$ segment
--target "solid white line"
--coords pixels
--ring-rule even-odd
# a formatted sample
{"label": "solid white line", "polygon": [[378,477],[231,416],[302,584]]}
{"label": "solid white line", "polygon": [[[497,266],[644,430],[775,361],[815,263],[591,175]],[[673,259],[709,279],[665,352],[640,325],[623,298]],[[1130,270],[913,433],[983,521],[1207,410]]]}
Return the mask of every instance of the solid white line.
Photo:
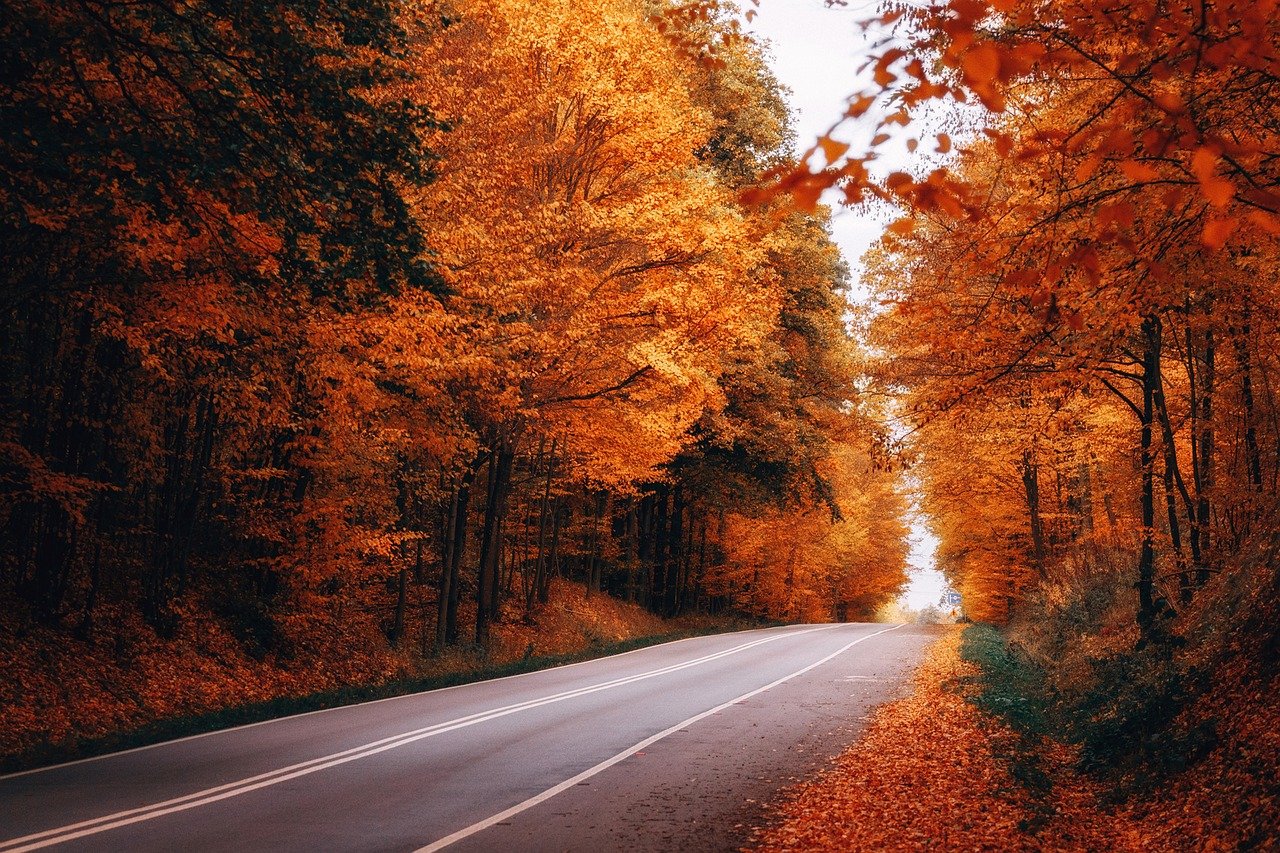
{"label": "solid white line", "polygon": [[16,778],[167,746],[315,715],[419,697],[426,694],[440,693],[483,684],[488,684],[566,669],[618,658],[693,640],[770,631],[777,632],[794,626],[778,626],[776,627],[693,636],[642,647],[601,658],[595,658],[494,678],[480,680],[371,700],[319,709],[200,733],[116,751],[0,775],[0,782]]}
{"label": "solid white line", "polygon": [[519,712],[660,676],[729,656],[766,643],[836,626],[828,625],[774,634],[724,650],[649,671],[469,715],[389,737],[342,751],[160,802],[146,805],[0,842],[0,849],[6,853],[23,853],[230,798],[425,739]]}
{"label": "solid white line", "polygon": [[658,741],[697,722],[782,684],[828,662],[863,641],[904,626],[896,625],[860,637],[848,643],[836,651],[798,670],[767,684],[684,720],[645,739],[602,762],[512,807],[471,825],[418,849],[415,853],[434,853],[550,799],[618,763]]}

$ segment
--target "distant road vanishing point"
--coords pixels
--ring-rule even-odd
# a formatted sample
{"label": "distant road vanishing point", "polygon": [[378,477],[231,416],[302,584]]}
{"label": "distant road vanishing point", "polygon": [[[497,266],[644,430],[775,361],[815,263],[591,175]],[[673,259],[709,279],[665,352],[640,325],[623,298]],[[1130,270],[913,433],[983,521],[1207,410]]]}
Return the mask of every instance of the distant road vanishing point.
{"label": "distant road vanishing point", "polygon": [[919,626],[840,624],[792,626],[688,639],[550,670],[284,718],[0,778],[0,853],[47,849],[74,851],[432,851],[441,849],[483,851],[732,850],[747,842],[761,804],[790,782],[812,774],[856,738],[869,708],[899,693],[935,632]]}

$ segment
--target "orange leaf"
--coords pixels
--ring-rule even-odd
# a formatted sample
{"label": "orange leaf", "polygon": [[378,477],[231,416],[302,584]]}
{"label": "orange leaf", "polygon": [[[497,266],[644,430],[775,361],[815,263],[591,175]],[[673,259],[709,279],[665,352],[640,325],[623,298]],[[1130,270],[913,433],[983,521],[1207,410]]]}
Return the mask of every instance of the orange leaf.
{"label": "orange leaf", "polygon": [[815,212],[821,195],[825,188],[822,183],[816,180],[801,181],[790,189],[793,203],[797,209],[810,214]]}
{"label": "orange leaf", "polygon": [[1191,160],[1191,171],[1200,183],[1207,183],[1216,176],[1217,168],[1220,158],[1219,152],[1208,147],[1200,147],[1193,154]]}
{"label": "orange leaf", "polygon": [[1132,160],[1124,160],[1119,165],[1120,170],[1131,183],[1141,183],[1154,180],[1159,176],[1158,171],[1149,164]]}
{"label": "orange leaf", "polygon": [[845,114],[847,117],[854,118],[860,117],[866,113],[874,103],[874,97],[869,95],[862,95],[853,100],[846,109]]}
{"label": "orange leaf", "polygon": [[837,141],[832,139],[828,136],[823,136],[817,142],[822,149],[828,164],[833,164],[843,156],[850,148],[850,144]]}
{"label": "orange leaf", "polygon": [[1202,234],[1202,243],[1210,249],[1216,251],[1222,248],[1238,226],[1238,221],[1233,218],[1210,218],[1206,220]]}
{"label": "orange leaf", "polygon": [[1156,95],[1153,99],[1157,106],[1169,113],[1176,114],[1183,112],[1185,109],[1185,103],[1181,96],[1176,93],[1170,92],[1165,92]]}
{"label": "orange leaf", "polygon": [[907,217],[896,220],[887,227],[887,231],[900,236],[908,236],[914,232],[917,223],[914,218]]}
{"label": "orange leaf", "polygon": [[950,152],[952,145],[951,139],[949,135],[945,133],[940,133],[937,137],[937,149],[938,153],[946,154]]}
{"label": "orange leaf", "polygon": [[1126,229],[1133,226],[1137,210],[1132,203],[1125,201],[1101,206],[1096,215],[1096,221],[1100,227],[1105,228],[1111,225],[1116,225]]}
{"label": "orange leaf", "polygon": [[994,81],[1000,70],[1000,59],[998,49],[989,42],[981,42],[966,53],[962,60],[963,70],[972,83],[986,84]]}
{"label": "orange leaf", "polygon": [[1089,180],[1097,171],[1102,162],[1103,158],[1100,154],[1094,154],[1082,161],[1077,167],[1074,173],[1074,178],[1077,183],[1083,183]]}
{"label": "orange leaf", "polygon": [[1280,236],[1280,218],[1270,213],[1259,210],[1254,210],[1249,213],[1248,217],[1251,223],[1257,226],[1271,236]]}
{"label": "orange leaf", "polygon": [[1235,196],[1235,186],[1231,181],[1225,178],[1214,178],[1213,180],[1203,183],[1202,188],[1203,193],[1213,206],[1221,208],[1226,206]]}

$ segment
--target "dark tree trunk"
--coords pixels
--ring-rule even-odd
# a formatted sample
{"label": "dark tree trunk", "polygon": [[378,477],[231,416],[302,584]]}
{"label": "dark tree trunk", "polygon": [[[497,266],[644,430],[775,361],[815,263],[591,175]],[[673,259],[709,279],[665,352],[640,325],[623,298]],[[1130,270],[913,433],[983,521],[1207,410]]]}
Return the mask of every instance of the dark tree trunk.
{"label": "dark tree trunk", "polygon": [[407,601],[408,577],[409,573],[407,568],[403,567],[398,571],[397,584],[397,596],[393,620],[390,635],[391,644],[398,648],[405,633],[405,621]]}
{"label": "dark tree trunk", "polygon": [[544,576],[544,583],[539,592],[539,601],[543,604],[548,603],[549,599],[550,580],[553,575],[559,576],[559,542],[563,521],[563,509],[558,498],[553,503],[551,540],[549,549],[547,570]]}
{"label": "dark tree trunk", "polygon": [[501,541],[501,525],[505,512],[505,506],[514,454],[511,442],[506,438],[499,440],[498,447],[490,454],[488,493],[483,524],[479,560],[475,638],[476,644],[487,648],[490,636],[490,624],[497,617],[499,600],[499,576]]}
{"label": "dark tree trunk", "polygon": [[443,615],[437,625],[437,648],[458,642],[459,635],[457,619],[460,595],[459,574],[466,551],[471,490],[475,474],[482,462],[481,456],[464,471],[455,498],[454,512],[451,520],[452,530],[448,558],[442,561],[439,606]]}
{"label": "dark tree trunk", "polygon": [[1038,466],[1030,450],[1023,450],[1021,464],[1021,474],[1028,514],[1032,547],[1031,555],[1034,568],[1039,576],[1044,578],[1046,570],[1046,551],[1042,520],[1040,509]]}
{"label": "dark tree trunk", "polygon": [[1235,337],[1235,346],[1240,369],[1241,381],[1241,400],[1243,408],[1247,475],[1248,481],[1255,491],[1260,491],[1262,487],[1262,476],[1261,461],[1255,421],[1255,403],[1253,387],[1251,355],[1249,349],[1249,340],[1251,333],[1251,309],[1247,298],[1243,311],[1243,321],[1240,334]]}
{"label": "dark tree trunk", "polygon": [[1142,539],[1137,585],[1139,596],[1138,622],[1145,636],[1149,636],[1153,627],[1156,612],[1154,590],[1154,463],[1153,438],[1154,399],[1159,380],[1160,368],[1160,327],[1158,318],[1148,317],[1141,323],[1144,342],[1142,380],[1141,439],[1141,490],[1140,494]]}

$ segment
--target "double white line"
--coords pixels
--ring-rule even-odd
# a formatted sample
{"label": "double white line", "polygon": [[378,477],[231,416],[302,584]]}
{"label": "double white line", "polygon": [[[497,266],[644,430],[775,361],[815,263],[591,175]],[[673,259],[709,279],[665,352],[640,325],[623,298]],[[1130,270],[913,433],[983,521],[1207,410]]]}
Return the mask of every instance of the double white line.
{"label": "double white line", "polygon": [[690,660],[641,673],[469,715],[378,740],[346,750],[163,801],[55,828],[0,842],[0,853],[24,853],[224,800],[436,736],[516,713],[657,677],[727,657],[774,641],[836,626],[830,625],[772,635]]}
{"label": "double white line", "polygon": [[590,768],[507,809],[446,836],[419,849],[414,853],[434,853],[542,803],[607,769],[659,741],[703,719],[756,696],[802,675],[830,661],[859,643],[901,627],[901,624],[858,637],[822,658],[764,685],[679,722],[639,742]]}

